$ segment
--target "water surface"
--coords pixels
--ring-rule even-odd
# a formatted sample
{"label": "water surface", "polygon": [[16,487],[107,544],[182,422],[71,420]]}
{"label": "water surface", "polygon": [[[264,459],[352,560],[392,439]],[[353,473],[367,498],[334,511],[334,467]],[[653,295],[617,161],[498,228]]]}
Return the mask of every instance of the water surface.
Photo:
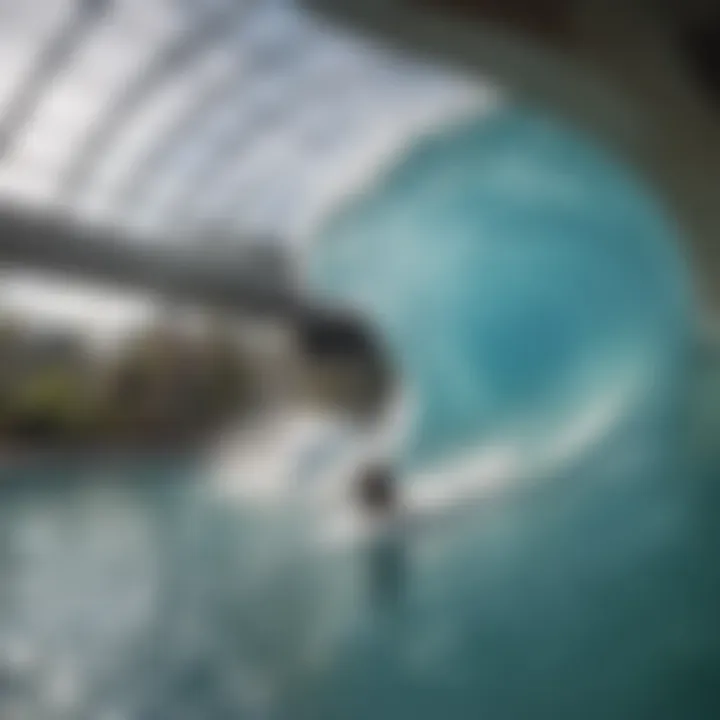
{"label": "water surface", "polygon": [[[363,310],[379,328],[417,403],[418,414],[395,458],[403,472],[448,462],[459,453],[509,447],[521,457],[563,459],[540,466],[526,461],[522,480],[500,474],[493,498],[470,505],[455,520],[409,538],[395,536],[368,546],[334,547],[317,543],[316,516],[282,500],[257,508],[219,491],[206,464],[187,461],[84,467],[60,462],[6,474],[0,486],[0,717],[39,720],[207,720],[273,718],[292,720],[521,719],[711,720],[719,716],[720,604],[718,454],[718,360],[692,358],[686,280],[671,225],[635,181],[583,139],[539,118],[510,113],[485,124],[472,123],[423,146],[371,195],[327,225],[318,260],[318,288]],[[577,443],[587,413],[609,396],[624,400],[596,434]]]}

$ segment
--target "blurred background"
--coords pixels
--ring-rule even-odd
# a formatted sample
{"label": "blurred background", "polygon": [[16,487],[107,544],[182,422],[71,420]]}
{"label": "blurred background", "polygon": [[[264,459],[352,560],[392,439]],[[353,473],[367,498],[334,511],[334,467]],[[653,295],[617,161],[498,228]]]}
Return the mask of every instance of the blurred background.
{"label": "blurred background", "polygon": [[[0,650],[0,719],[144,720],[300,718],[715,718],[719,713],[720,575],[716,564],[720,413],[718,123],[720,14],[711,2],[282,0],[0,0]],[[365,508],[362,481],[379,475],[386,489]]]}

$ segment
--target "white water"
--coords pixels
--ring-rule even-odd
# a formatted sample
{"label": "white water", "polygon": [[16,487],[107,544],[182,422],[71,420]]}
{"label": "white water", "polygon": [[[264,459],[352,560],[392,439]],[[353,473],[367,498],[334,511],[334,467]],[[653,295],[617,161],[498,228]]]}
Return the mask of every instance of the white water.
{"label": "white water", "polygon": [[[423,526],[480,503],[484,503],[539,480],[558,474],[603,442],[632,413],[645,390],[641,375],[643,363],[628,363],[623,373],[616,373],[610,386],[599,386],[553,421],[557,427],[551,438],[528,427],[518,427],[497,436],[479,439],[478,446],[436,465],[402,478],[402,512],[390,523],[369,519],[352,501],[352,482],[368,461],[387,454],[389,448],[402,440],[400,431],[407,425],[407,412],[396,413],[383,430],[372,438],[332,415],[298,412],[264,419],[254,430],[225,438],[224,449],[213,462],[211,475],[215,490],[223,499],[243,505],[264,505],[270,508],[295,504],[298,511],[311,512],[316,538],[324,548],[347,549],[396,528],[416,532]],[[322,459],[308,472],[307,459],[311,454]]]}

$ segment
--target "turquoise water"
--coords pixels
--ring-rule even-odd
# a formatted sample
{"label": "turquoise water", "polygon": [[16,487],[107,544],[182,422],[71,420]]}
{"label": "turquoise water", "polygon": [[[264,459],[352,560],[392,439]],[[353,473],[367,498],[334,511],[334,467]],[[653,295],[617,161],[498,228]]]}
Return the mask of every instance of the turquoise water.
{"label": "turquoise water", "polygon": [[527,718],[713,719],[720,708],[716,681],[720,660],[717,612],[720,590],[717,473],[692,471],[683,459],[612,452],[607,447],[585,468],[554,479],[529,494],[506,498],[475,509],[462,520],[409,545],[323,554],[301,543],[302,529],[286,509],[246,510],[214,495],[198,467],[51,468],[5,482],[0,509],[0,708],[3,717],[96,719],[349,718]]}
{"label": "turquoise water", "polygon": [[592,392],[611,390],[639,368],[654,398],[672,382],[687,341],[690,312],[687,283],[672,226],[636,180],[585,139],[541,117],[511,109],[465,123],[420,144],[366,193],[355,198],[322,225],[309,272],[321,296],[361,311],[380,332],[417,408],[414,425],[397,461],[411,468],[441,459],[494,437],[545,433],[546,441]]}
{"label": "turquoise water", "polygon": [[377,325],[418,406],[417,418],[396,458],[399,466],[414,469],[502,440],[520,453],[524,447],[553,448],[602,397],[621,397],[607,425],[546,475],[537,467],[532,487],[501,483],[495,497],[422,534],[359,548],[317,545],[307,525],[318,521],[287,502],[250,508],[210,482],[207,465],[186,460],[91,467],[58,462],[6,475],[0,486],[0,718],[92,720],[209,720],[269,718],[285,720],[516,719],[712,720],[720,715],[720,651],[717,489],[720,360],[688,353],[689,302],[672,231],[637,185],[584,141],[539,118],[512,112],[462,126],[417,150],[381,187],[327,224],[318,247],[318,286],[364,310]]}

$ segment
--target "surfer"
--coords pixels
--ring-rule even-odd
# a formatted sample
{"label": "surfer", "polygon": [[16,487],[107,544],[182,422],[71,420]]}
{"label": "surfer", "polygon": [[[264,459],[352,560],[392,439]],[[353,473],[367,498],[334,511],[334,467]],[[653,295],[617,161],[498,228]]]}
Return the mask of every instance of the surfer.
{"label": "surfer", "polygon": [[391,465],[383,455],[383,444],[394,379],[380,344],[367,328],[353,318],[339,315],[328,315],[315,317],[301,329],[301,351],[306,363],[310,396],[349,422],[349,433],[354,436],[360,447],[360,462],[350,483],[350,501],[370,526],[386,528],[368,550],[368,587],[375,605],[393,607],[402,595],[406,572],[405,547],[396,521],[400,516],[401,497]]}
{"label": "surfer", "polygon": [[379,465],[371,465],[361,472],[358,478],[356,489],[356,501],[363,511],[373,516],[386,516],[394,515],[398,508],[398,500],[397,489],[392,472],[387,466]]}

